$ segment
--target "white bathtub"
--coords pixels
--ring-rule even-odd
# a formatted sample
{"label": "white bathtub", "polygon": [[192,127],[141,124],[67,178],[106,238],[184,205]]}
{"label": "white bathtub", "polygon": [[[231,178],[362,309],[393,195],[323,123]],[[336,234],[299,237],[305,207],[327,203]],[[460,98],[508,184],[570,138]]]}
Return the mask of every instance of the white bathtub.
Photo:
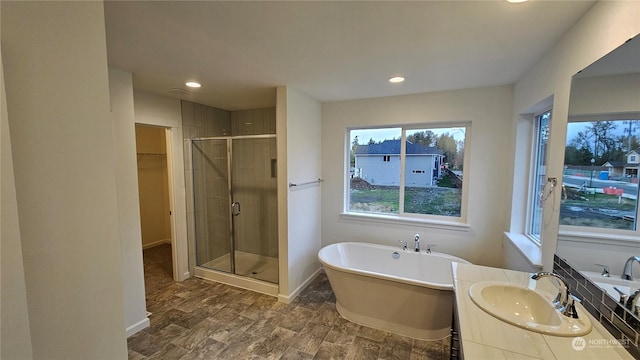
{"label": "white bathtub", "polygon": [[450,263],[457,262],[469,263],[465,260],[448,254],[405,251],[397,247],[355,242],[345,242],[326,246],[320,250],[318,256],[325,270],[336,298],[337,311],[346,319],[359,324],[413,338],[424,340],[442,339],[450,334],[453,306],[453,283]]}

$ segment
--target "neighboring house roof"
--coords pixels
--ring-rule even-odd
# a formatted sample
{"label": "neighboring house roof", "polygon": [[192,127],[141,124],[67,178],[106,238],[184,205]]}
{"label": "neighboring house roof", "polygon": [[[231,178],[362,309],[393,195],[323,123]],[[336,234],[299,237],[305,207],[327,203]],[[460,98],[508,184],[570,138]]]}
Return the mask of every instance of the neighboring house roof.
{"label": "neighboring house roof", "polygon": [[637,154],[635,155],[640,155],[640,150],[632,150],[630,151],[624,155],[627,156],[633,153]]}
{"label": "neighboring house roof", "polygon": [[[355,155],[400,155],[400,140],[385,140],[381,143],[368,145],[358,145]],[[416,144],[406,141],[407,145],[406,150],[406,155],[444,155],[443,151],[434,147],[426,147],[419,144]]]}
{"label": "neighboring house roof", "polygon": [[624,162],[620,162],[608,161],[607,162],[602,165],[602,166],[607,167],[607,166],[616,167],[622,167],[626,165],[628,163]]}

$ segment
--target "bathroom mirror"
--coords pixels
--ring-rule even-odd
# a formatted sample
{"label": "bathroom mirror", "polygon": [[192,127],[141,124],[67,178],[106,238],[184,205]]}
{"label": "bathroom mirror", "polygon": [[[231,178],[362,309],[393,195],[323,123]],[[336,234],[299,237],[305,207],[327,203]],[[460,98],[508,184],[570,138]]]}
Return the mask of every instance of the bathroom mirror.
{"label": "bathroom mirror", "polygon": [[[562,189],[557,254],[588,277],[600,277],[607,269],[611,279],[620,279],[626,261],[631,255],[640,256],[640,221],[638,209],[638,185],[640,162],[640,34],[572,77]],[[632,268],[634,280],[640,280],[640,263],[635,263]],[[620,297],[615,293],[607,292],[617,301]]]}

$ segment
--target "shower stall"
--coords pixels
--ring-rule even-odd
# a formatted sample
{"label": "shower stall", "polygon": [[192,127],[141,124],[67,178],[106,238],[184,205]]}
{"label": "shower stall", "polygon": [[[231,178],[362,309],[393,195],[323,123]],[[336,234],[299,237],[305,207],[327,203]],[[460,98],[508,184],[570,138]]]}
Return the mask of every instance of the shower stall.
{"label": "shower stall", "polygon": [[214,280],[235,284],[233,279],[245,282],[239,286],[254,288],[248,284],[258,285],[258,291],[272,293],[278,283],[278,222],[276,156],[276,134],[263,135],[223,136],[189,139],[191,158],[193,206],[195,229],[195,257],[196,273],[213,275]]}

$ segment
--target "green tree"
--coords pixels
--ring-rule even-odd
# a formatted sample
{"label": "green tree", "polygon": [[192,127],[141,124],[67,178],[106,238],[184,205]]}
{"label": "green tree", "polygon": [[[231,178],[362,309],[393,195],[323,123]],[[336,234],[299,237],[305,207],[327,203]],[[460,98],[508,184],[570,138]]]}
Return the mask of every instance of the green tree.
{"label": "green tree", "polygon": [[590,165],[590,159],[594,156],[589,149],[584,147],[579,147],[574,144],[565,146],[565,158],[564,163],[568,165]]}
{"label": "green tree", "polygon": [[432,147],[437,135],[428,129],[427,131],[417,132],[407,136],[406,140],[414,144],[419,144],[426,147]]}
{"label": "green tree", "polygon": [[640,120],[628,120],[623,121],[624,127],[624,133],[628,135],[621,137],[622,143],[626,145],[625,152],[628,152],[635,149],[638,149],[638,141],[635,135],[633,135],[640,127]]}
{"label": "green tree", "polygon": [[350,162],[351,166],[355,166],[355,154],[357,150],[359,144],[358,142],[359,140],[357,135],[353,138],[350,154]]}
{"label": "green tree", "polygon": [[592,156],[596,163],[600,163],[609,160],[602,155],[609,153],[615,148],[616,142],[615,136],[612,133],[617,127],[614,121],[599,121],[595,122],[591,122],[584,131],[578,132],[577,137],[578,143],[583,147],[591,150]]}
{"label": "green tree", "polygon": [[453,136],[452,136],[447,132],[440,135],[437,139],[436,144],[436,148],[442,150],[445,156],[444,161],[450,163],[450,165],[455,166],[454,162],[455,162],[457,151],[457,143]]}

